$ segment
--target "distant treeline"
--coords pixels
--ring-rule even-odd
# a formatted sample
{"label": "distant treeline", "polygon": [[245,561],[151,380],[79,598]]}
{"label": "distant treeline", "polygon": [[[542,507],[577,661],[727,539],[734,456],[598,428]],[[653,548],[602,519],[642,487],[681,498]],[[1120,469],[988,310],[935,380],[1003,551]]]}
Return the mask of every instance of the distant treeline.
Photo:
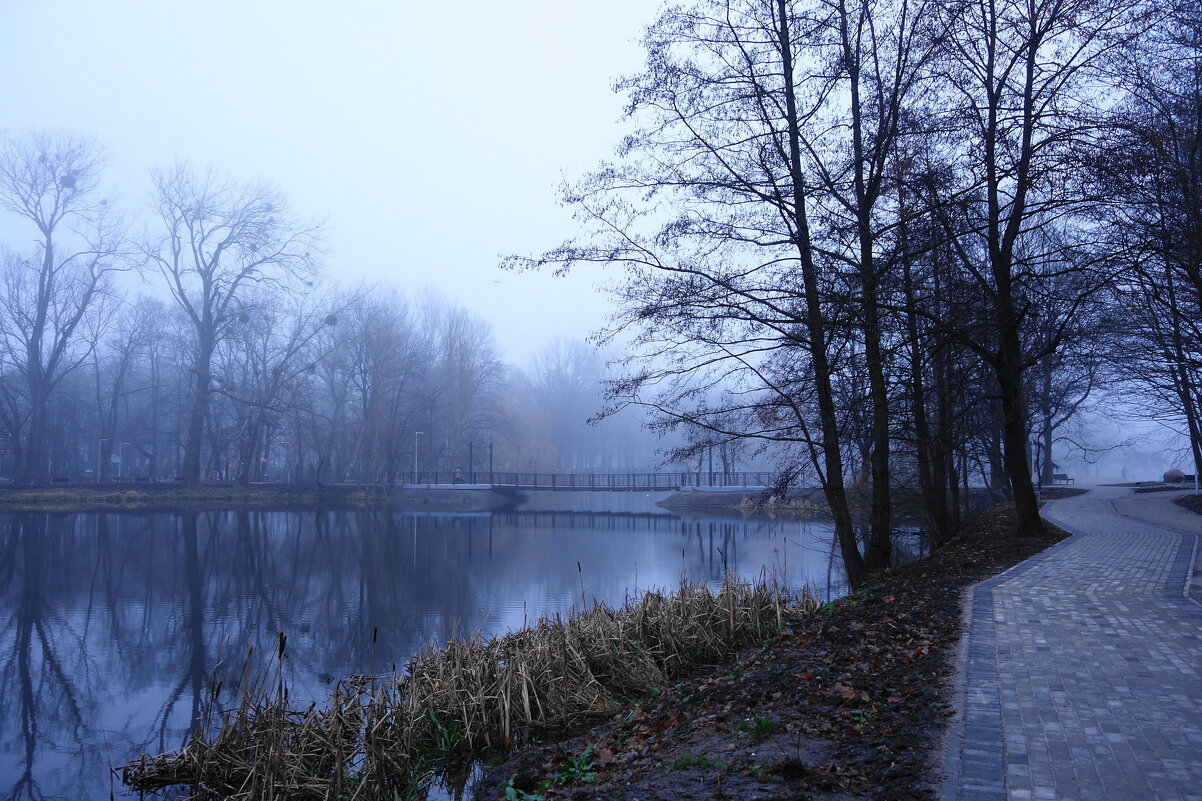
{"label": "distant treeline", "polygon": [[445,299],[374,286],[340,289],[325,285],[319,229],[290,217],[284,197],[267,185],[243,184],[183,166],[153,173],[154,198],[149,208],[118,209],[101,190],[103,151],[96,142],[70,135],[32,132],[0,141],[0,202],[17,234],[0,252],[0,477],[24,484],[124,480],[333,481],[390,482],[416,471],[565,470],[650,469],[655,453],[633,414],[592,427],[586,421],[600,409],[606,357],[579,342],[549,343],[524,370],[504,364],[485,322]]}

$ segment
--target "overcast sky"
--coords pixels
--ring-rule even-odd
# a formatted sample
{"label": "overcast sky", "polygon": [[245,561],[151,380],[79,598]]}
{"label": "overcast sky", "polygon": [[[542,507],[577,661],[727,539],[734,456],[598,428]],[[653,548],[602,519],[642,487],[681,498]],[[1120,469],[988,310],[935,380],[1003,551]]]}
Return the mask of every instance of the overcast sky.
{"label": "overcast sky", "polygon": [[557,185],[611,155],[621,135],[621,99],[610,90],[613,80],[640,67],[640,30],[657,12],[654,0],[608,0],[602,3],[544,0],[463,0],[453,3],[406,0],[208,0],[199,3],[168,0],[35,1],[0,0],[0,125],[12,133],[45,127],[92,135],[112,154],[108,179],[131,208],[146,200],[148,168],[181,158],[199,167],[213,166],[240,180],[267,179],[282,189],[302,216],[326,219],[330,271],[349,284],[366,277],[413,291],[429,285],[489,319],[502,349],[517,362],[554,337],[583,337],[603,321],[606,303],[590,276],[515,275],[497,270],[499,254],[540,252],[557,244],[573,230],[570,213],[558,205]]}

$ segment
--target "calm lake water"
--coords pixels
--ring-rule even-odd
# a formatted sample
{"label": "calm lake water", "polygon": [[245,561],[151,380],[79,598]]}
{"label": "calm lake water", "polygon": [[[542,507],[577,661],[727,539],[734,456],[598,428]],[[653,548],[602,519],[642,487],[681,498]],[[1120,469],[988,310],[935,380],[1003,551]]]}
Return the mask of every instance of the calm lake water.
{"label": "calm lake water", "polygon": [[[6,514],[0,521],[0,798],[65,799],[128,797],[109,771],[142,752],[158,752],[181,746],[215,677],[234,683],[253,648],[253,661],[275,652],[280,631],[287,635],[286,677],[295,697],[321,698],[331,677],[385,671],[404,662],[425,644],[474,633],[497,634],[593,598],[614,604],[651,587],[674,587],[682,577],[720,582],[726,568],[746,578],[774,570],[796,588],[806,583],[828,597],[843,593],[840,564],[832,557],[829,527],[816,523],[681,518],[654,507],[646,496],[623,497],[624,512],[570,511],[572,499],[561,496],[542,504],[558,510],[475,514],[413,514],[386,510],[299,512],[218,511],[195,514]],[[598,506],[596,497],[579,504]]]}

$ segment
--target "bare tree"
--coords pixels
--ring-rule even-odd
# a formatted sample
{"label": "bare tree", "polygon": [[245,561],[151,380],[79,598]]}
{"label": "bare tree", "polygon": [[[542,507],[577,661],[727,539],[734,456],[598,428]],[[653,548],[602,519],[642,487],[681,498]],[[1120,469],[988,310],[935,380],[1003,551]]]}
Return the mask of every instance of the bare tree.
{"label": "bare tree", "polygon": [[443,460],[442,468],[446,471],[461,471],[467,467],[469,445],[476,438],[496,429],[498,420],[497,395],[505,376],[505,368],[497,355],[490,328],[485,321],[463,310],[439,304],[441,321],[437,329],[439,350],[437,375],[440,425],[435,428],[441,444]]}
{"label": "bare tree", "polygon": [[99,146],[87,139],[43,133],[6,139],[0,145],[0,206],[34,229],[34,247],[32,253],[6,253],[0,266],[0,346],[23,379],[26,429],[20,480],[26,483],[48,482],[51,476],[48,418],[52,394],[61,381],[84,361],[89,344],[79,342],[80,323],[110,291],[109,275],[128,266],[121,253],[123,236],[98,188],[103,159]]}
{"label": "bare tree", "polygon": [[193,485],[201,480],[201,451],[213,382],[212,367],[215,350],[244,312],[241,303],[247,291],[290,292],[315,272],[318,227],[292,221],[281,193],[264,184],[239,185],[209,172],[199,174],[179,164],[170,170],[153,173],[155,192],[153,204],[159,228],[148,240],[145,252],[189,322],[192,333],[192,380],[181,467],[181,479]]}
{"label": "bare tree", "polygon": [[[153,315],[160,309],[145,301],[132,306],[124,303],[112,305],[112,313],[90,337],[98,344],[91,349],[90,358],[97,418],[97,482],[107,482],[111,476],[111,462],[114,451],[118,446],[118,428],[121,412],[130,394],[140,389],[132,380],[139,358],[148,346],[154,324]],[[153,420],[151,425],[142,427],[143,431],[153,431]]]}
{"label": "bare tree", "polygon": [[1133,35],[1133,6],[1118,0],[972,0],[966,4],[945,6],[949,32],[946,62],[952,138],[943,145],[958,161],[959,192],[942,199],[963,213],[955,227],[950,227],[963,274],[973,276],[989,304],[989,319],[965,340],[993,368],[1000,404],[1001,444],[1021,535],[1035,535],[1042,530],[1028,456],[1027,403],[1023,372],[1057,348],[1062,336],[1054,332],[1035,353],[1023,348],[1023,333],[1030,325],[1032,311],[1042,305],[1048,291],[1070,287],[1073,294],[1055,325],[1062,330],[1071,323],[1079,303],[1087,302],[1113,279],[1105,262],[1091,262],[1087,237],[1055,233],[1097,201],[1078,180],[1082,164],[1096,148],[1101,107],[1109,100],[1100,69],[1106,57]]}
{"label": "bare tree", "polygon": [[554,450],[554,466],[587,471],[599,456],[598,427],[588,427],[587,422],[603,409],[603,382],[606,377],[602,358],[599,352],[580,341],[556,340],[535,354],[529,372],[530,391],[529,401],[544,422],[549,443]]}
{"label": "bare tree", "polygon": [[1174,1],[1163,4],[1165,12],[1151,29],[1122,54],[1116,65],[1130,94],[1111,116],[1106,150],[1093,165],[1100,192],[1113,200],[1098,217],[1106,232],[1106,244],[1133,268],[1119,287],[1125,333],[1114,354],[1114,366],[1129,380],[1130,394],[1140,414],[1177,428],[1189,439],[1195,473],[1202,473],[1202,22],[1195,3]]}
{"label": "bare tree", "polygon": [[229,363],[221,378],[215,378],[216,391],[236,401],[238,417],[236,421],[238,457],[236,480],[243,485],[263,478],[263,466],[270,461],[271,431],[290,410],[294,394],[289,390],[302,375],[315,372],[317,363],[327,354],[330,344],[318,338],[323,328],[336,325],[343,309],[334,309],[324,295],[295,297],[291,308],[281,308],[271,295],[260,302],[249,296],[238,323],[227,340]]}
{"label": "bare tree", "polygon": [[361,481],[394,481],[398,473],[408,472],[412,468],[415,431],[432,434],[429,424],[436,393],[430,382],[436,353],[435,332],[419,326],[409,303],[395,293],[363,292],[351,299],[348,325],[339,330],[336,357],[324,365],[323,376],[331,412],[330,451],[339,457],[343,472],[352,470]]}
{"label": "bare tree", "polygon": [[[823,486],[851,584],[889,563],[891,414],[882,280],[895,250],[896,211],[888,202],[899,140],[913,134],[902,113],[917,100],[940,37],[923,2],[707,0],[669,9],[647,30],[647,70],[623,82],[636,128],[623,145],[622,161],[595,174],[569,195],[592,228],[593,244],[570,243],[534,262],[562,267],[589,262],[622,264],[628,271],[619,324],[642,332],[640,370],[616,389],[623,400],[653,404],[667,420],[709,430],[717,443],[733,437],[792,444]],[[865,555],[859,552],[848,494],[853,428],[864,445],[863,471],[871,480],[870,536]],[[695,405],[721,396],[723,384],[733,389],[720,407]]]}

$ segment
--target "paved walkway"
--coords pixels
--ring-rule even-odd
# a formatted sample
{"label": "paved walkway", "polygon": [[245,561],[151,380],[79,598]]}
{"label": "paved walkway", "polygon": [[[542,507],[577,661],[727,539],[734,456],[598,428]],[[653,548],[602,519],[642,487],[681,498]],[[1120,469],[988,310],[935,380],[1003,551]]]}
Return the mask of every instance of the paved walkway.
{"label": "paved walkway", "polygon": [[1186,596],[1202,528],[1202,517],[1174,506],[1170,492],[1133,496],[1129,489],[1097,487],[1085,495],[1048,503],[1044,516],[1075,536],[970,591],[960,675],[963,708],[949,738],[943,801],[1202,801],[1202,606]]}

